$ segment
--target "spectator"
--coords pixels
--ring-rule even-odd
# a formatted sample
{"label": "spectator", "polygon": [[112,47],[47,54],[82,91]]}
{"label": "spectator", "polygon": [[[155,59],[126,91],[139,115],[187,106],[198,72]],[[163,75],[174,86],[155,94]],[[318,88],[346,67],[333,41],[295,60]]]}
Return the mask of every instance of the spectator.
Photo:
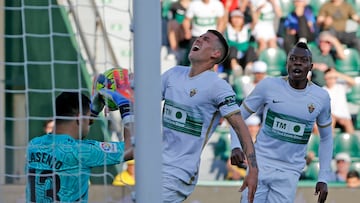
{"label": "spectator", "polygon": [[225,161],[229,158],[230,150],[230,142],[229,135],[230,134],[222,132],[224,133],[220,133],[220,135],[218,140],[214,146],[214,155],[215,159],[219,159],[222,161],[227,162]]}
{"label": "spectator", "polygon": [[333,120],[332,124],[333,130],[337,124],[343,129],[343,131],[350,134],[354,134],[354,125],[353,125],[347,101],[346,94],[348,90],[351,86],[355,85],[355,80],[351,77],[341,73],[332,68],[325,71],[325,76],[324,76],[326,84],[323,88],[328,91],[331,99],[331,112]]}
{"label": "spectator", "polygon": [[168,37],[170,49],[170,54],[174,54],[178,64],[182,64],[186,54],[186,50],[188,49],[189,40],[185,40],[185,35],[184,31],[183,26],[182,24],[185,18],[186,11],[191,1],[192,0],[179,0],[171,4],[168,17],[169,18],[167,27],[168,29]]}
{"label": "spectator", "polygon": [[234,10],[238,9],[239,7],[239,0],[220,0],[224,7],[226,11],[226,12],[230,13]]}
{"label": "spectator", "polygon": [[245,120],[245,123],[248,127],[253,143],[257,142],[256,141],[256,138],[261,126],[261,121],[260,117],[254,114],[253,114]]}
{"label": "spectator", "polygon": [[[196,39],[198,37],[205,32],[210,29],[217,30],[222,33],[224,31],[226,23],[224,18],[225,14],[225,10],[223,5],[220,1],[206,0],[199,0],[197,1],[192,1],[189,6],[183,23],[184,35],[185,40],[189,41],[188,47],[190,47]],[[190,61],[185,56],[185,62],[181,65],[190,65]],[[186,54],[187,54],[189,50],[188,48]]]}
{"label": "spectator", "polygon": [[239,9],[243,14],[244,12],[245,22],[248,23],[253,21],[253,17],[252,14],[253,14],[251,10],[251,0],[238,0],[239,4],[238,10]]}
{"label": "spectator", "polygon": [[336,169],[329,181],[336,182],[346,182],[347,175],[350,169],[351,162],[351,158],[350,157],[347,153],[342,152],[337,154],[336,154],[335,158],[336,164]]}
{"label": "spectator", "polygon": [[353,28],[349,20],[352,20],[359,24],[360,18],[356,13],[354,9],[350,4],[343,0],[330,0],[322,5],[319,12],[317,19],[317,23],[322,31],[327,30],[333,34],[342,44],[346,44],[349,47],[354,48],[360,51],[360,40],[356,37],[356,33],[357,29]]}
{"label": "spectator", "polygon": [[229,74],[232,72],[234,76],[238,76],[242,74],[245,68],[252,64],[257,58],[256,52],[254,47],[251,42],[252,39],[251,32],[253,24],[245,24],[244,18],[244,14],[239,10],[233,10],[230,14],[230,19],[224,34],[228,42],[230,48],[229,53],[229,57],[224,63],[225,70],[230,69],[226,72]]}
{"label": "spectator", "polygon": [[135,184],[135,160],[130,160],[125,162],[126,164],[126,169],[116,175],[115,179],[113,181],[112,185],[117,186],[125,186],[123,185],[130,186],[134,186]]}
{"label": "spectator", "polygon": [[218,141],[213,145],[214,149],[214,158],[211,165],[210,172],[211,173],[215,173],[215,180],[222,180],[226,178],[227,172],[226,166],[228,158],[229,158],[230,150],[230,136],[228,132],[227,133],[228,127],[224,128],[227,130],[221,130],[222,127],[219,126],[220,132],[219,130],[220,135]]}
{"label": "spectator", "polygon": [[266,77],[267,77],[267,65],[265,62],[261,61],[256,61],[252,64],[251,71],[253,73],[253,77],[251,77],[250,81],[248,80],[243,80],[242,89],[243,87],[243,93],[244,97],[247,97],[252,91],[258,83]]}
{"label": "spectator", "polygon": [[160,0],[161,6],[161,34],[162,32],[161,41],[161,45],[164,46],[168,47],[169,45],[167,34],[167,29],[169,11],[171,4],[177,0]]}
{"label": "spectator", "polygon": [[228,159],[226,163],[226,167],[227,171],[226,180],[242,180],[244,179],[246,175],[247,162],[245,159],[243,164],[238,166],[239,165],[232,165],[230,159]]}
{"label": "spectator", "polygon": [[54,126],[54,120],[50,119],[50,120],[45,121],[43,125],[43,131],[46,133],[44,134],[49,134],[53,132]]}
{"label": "spectator", "polygon": [[284,48],[287,54],[296,42],[297,43],[300,39],[306,39],[307,42],[311,42],[315,40],[316,34],[315,30],[316,20],[311,8],[307,5],[306,0],[294,0],[294,10],[286,16],[284,23],[286,30],[284,38]]}
{"label": "spectator", "polygon": [[253,33],[258,44],[258,48],[257,52],[258,56],[264,49],[271,47],[277,47],[277,38],[275,29],[275,25],[280,17],[281,17],[282,13],[279,0],[251,0],[252,4],[253,20],[255,24],[254,28]]}
{"label": "spectator", "polygon": [[326,31],[324,31],[319,34],[317,48],[316,48],[312,51],[313,55],[313,67],[311,76],[311,80],[316,84],[320,86],[325,86],[324,72],[330,68],[335,68],[335,61],[338,59],[344,59],[345,57],[344,53],[344,49],[342,45],[337,38],[333,36],[330,32]]}
{"label": "spectator", "polygon": [[[231,12],[235,10],[239,10],[244,14],[245,22],[246,23],[251,22],[252,20],[252,15],[250,5],[250,0],[221,0],[222,4],[223,3],[225,10],[226,15],[224,16],[227,20],[228,16],[226,14],[230,14]],[[228,20],[224,21],[227,22],[228,22]]]}
{"label": "spectator", "polygon": [[346,184],[348,188],[360,188],[360,176],[358,171],[354,170],[350,170],[347,174],[346,179]]}

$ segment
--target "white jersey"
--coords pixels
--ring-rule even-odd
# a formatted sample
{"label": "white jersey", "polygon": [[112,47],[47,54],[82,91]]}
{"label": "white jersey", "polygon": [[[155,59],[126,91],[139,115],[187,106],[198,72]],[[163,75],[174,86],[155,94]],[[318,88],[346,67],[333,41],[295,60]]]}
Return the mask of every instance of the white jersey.
{"label": "white jersey", "polygon": [[[244,101],[241,106],[241,111],[244,115],[254,112],[264,106],[263,117],[263,123],[259,132],[255,146],[256,155],[258,164],[271,167],[275,166],[285,170],[289,170],[301,173],[305,166],[305,159],[308,141],[312,132],[315,121],[319,127],[330,126],[332,121],[331,114],[330,99],[328,93],[320,87],[310,82],[305,89],[300,90],[292,88],[289,84],[287,77],[267,77],[261,81]],[[332,148],[330,149],[322,149],[324,153],[332,154]],[[324,136],[332,136],[330,133]]]}
{"label": "white jersey", "polygon": [[[258,20],[254,28],[253,33],[256,39],[263,39],[268,40],[276,37],[275,25],[276,15],[273,6],[269,1],[263,0],[253,0],[252,3],[254,4],[255,8],[262,6],[261,10],[259,11],[261,12]],[[280,5],[280,3],[278,0],[274,2],[275,4]]]}
{"label": "white jersey", "polygon": [[222,3],[220,1],[216,0],[210,0],[209,4],[202,1],[195,1],[191,2],[188,9],[186,13],[186,17],[192,19],[192,26],[191,30],[193,38],[194,37],[198,37],[200,36],[208,30],[210,29],[215,30],[217,29],[218,18],[222,18],[224,15],[224,7]]}
{"label": "white jersey", "polygon": [[225,117],[232,114],[240,111],[239,107],[235,100],[235,93],[229,84],[218,76],[214,71],[206,71],[194,77],[189,77],[190,67],[177,66],[165,72],[162,76],[162,96],[164,101],[163,114],[163,172],[179,178],[188,183],[196,183],[198,176],[198,172],[202,150],[216,128],[221,117]]}
{"label": "white jersey", "polygon": [[227,24],[226,34],[227,40],[239,43],[248,43],[249,41],[250,36],[251,26],[250,24],[245,24],[241,30],[240,31],[236,31],[230,23]]}
{"label": "white jersey", "polygon": [[325,86],[323,88],[329,93],[331,100],[331,104],[332,114],[335,116],[342,118],[351,119],[351,115],[350,111],[348,107],[348,103],[347,101],[346,94],[349,88],[348,88],[346,84],[337,83],[331,88],[329,88]]}

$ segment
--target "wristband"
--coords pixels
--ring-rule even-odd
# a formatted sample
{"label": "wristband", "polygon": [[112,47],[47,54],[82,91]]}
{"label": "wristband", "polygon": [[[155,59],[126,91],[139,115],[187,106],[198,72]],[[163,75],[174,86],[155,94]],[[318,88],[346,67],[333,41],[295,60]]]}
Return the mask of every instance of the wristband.
{"label": "wristband", "polygon": [[124,103],[126,104],[119,105],[119,108],[122,119],[123,118],[127,116],[132,114],[130,104],[128,103]]}

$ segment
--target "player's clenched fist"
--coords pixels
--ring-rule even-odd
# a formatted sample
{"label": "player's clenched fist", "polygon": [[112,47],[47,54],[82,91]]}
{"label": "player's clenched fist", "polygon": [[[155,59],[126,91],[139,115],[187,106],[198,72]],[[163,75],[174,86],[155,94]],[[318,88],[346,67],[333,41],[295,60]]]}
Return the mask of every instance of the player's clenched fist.
{"label": "player's clenched fist", "polygon": [[130,101],[128,99],[118,92],[106,89],[100,89],[98,92],[98,93],[103,99],[104,100],[109,100],[115,103],[120,111],[121,117],[124,123],[132,122],[133,120],[133,113],[131,107]]}

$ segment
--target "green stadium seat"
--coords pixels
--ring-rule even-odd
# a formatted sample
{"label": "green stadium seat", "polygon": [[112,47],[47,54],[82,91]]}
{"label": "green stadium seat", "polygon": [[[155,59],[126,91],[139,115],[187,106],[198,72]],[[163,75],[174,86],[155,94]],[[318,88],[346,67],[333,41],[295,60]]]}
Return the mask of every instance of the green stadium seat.
{"label": "green stadium seat", "polygon": [[355,124],[355,128],[356,130],[360,130],[360,111],[358,111],[356,118]]}
{"label": "green stadium seat", "polygon": [[320,141],[320,136],[318,135],[313,135],[313,133],[310,137],[309,141],[308,142],[307,148],[307,152],[311,152],[310,151],[314,152],[316,158],[317,156],[318,158],[318,149]]}
{"label": "green stadium seat", "polygon": [[243,87],[242,89],[243,84],[244,84],[251,81],[251,78],[248,76],[237,76],[239,77],[234,77],[233,84],[233,88],[236,94],[236,100],[241,103],[241,102],[244,98],[245,96],[243,92]]}
{"label": "green stadium seat", "polygon": [[341,60],[339,59],[336,60],[335,66],[336,70],[340,72],[348,75],[352,77],[354,77],[359,76],[360,68],[360,56],[356,49],[352,48],[347,48],[344,50],[345,58]]}
{"label": "green stadium seat", "polygon": [[305,178],[308,179],[313,180],[317,180],[319,171],[320,169],[319,162],[317,161],[313,161],[306,167],[305,172]]}
{"label": "green stadium seat", "polygon": [[320,52],[320,50],[316,42],[310,42],[307,44],[309,49],[310,49],[311,52],[318,52],[316,53]]}
{"label": "green stadium seat", "polygon": [[259,56],[259,60],[263,61],[268,65],[267,74],[271,76],[274,76],[287,75],[286,65],[286,61],[287,57],[286,53],[283,49],[279,48],[267,48],[261,52]]}
{"label": "green stadium seat", "polygon": [[350,170],[355,170],[359,172],[360,174],[360,162],[356,161],[354,162],[352,162],[350,168]]}
{"label": "green stadium seat", "polygon": [[336,135],[335,135],[334,139],[333,154],[336,155],[337,153],[344,152],[348,153],[351,157],[356,159],[359,158],[360,158],[360,145],[359,138],[357,135],[353,135],[346,133],[341,133]]}
{"label": "green stadium seat", "polygon": [[359,14],[360,12],[360,4],[359,6],[360,2],[359,0],[346,0],[347,3],[352,4],[350,5],[354,8],[355,12]]}
{"label": "green stadium seat", "polygon": [[360,77],[356,77],[355,79],[356,83],[347,94],[346,97],[347,95],[347,101],[355,104],[359,104],[360,106]]}

